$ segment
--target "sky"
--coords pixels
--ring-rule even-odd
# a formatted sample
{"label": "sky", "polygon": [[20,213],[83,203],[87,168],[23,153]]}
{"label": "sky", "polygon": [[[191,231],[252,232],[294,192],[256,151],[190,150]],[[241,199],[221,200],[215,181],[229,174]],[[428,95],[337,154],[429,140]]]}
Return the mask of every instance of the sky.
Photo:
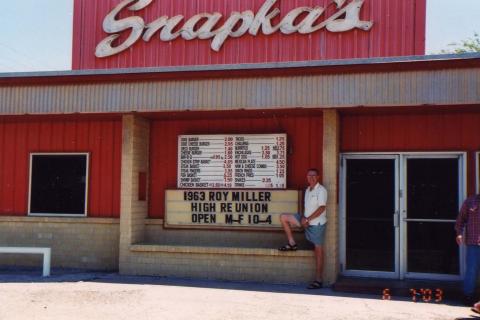
{"label": "sky", "polygon": [[[0,11],[0,72],[48,71],[71,70],[73,0],[1,0],[3,5]],[[480,33],[480,0],[427,0],[427,54],[439,53],[443,49],[448,49],[450,43],[456,42],[473,37],[475,31]]]}

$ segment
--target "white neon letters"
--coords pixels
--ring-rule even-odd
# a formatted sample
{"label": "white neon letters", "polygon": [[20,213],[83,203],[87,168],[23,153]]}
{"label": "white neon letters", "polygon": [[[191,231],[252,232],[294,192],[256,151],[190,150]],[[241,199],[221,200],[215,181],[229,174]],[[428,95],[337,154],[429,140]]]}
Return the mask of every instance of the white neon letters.
{"label": "white neon letters", "polygon": [[[261,31],[264,35],[269,35],[279,31],[284,34],[292,34],[297,32],[301,34],[309,34],[324,28],[331,32],[344,32],[358,28],[367,31],[372,28],[373,22],[360,20],[360,13],[365,0],[352,0],[346,5],[347,0],[332,0],[336,5],[338,11],[320,23],[319,19],[325,14],[325,8],[319,6],[313,7],[301,7],[291,10],[277,25],[273,25],[272,20],[281,14],[280,9],[273,7],[279,0],[266,0],[256,14],[250,10],[242,12],[233,12],[223,25],[217,26],[222,18],[222,14],[217,12],[211,13],[200,13],[190,18],[179,28],[181,23],[185,18],[182,14],[173,17],[163,16],[147,24],[142,17],[136,16],[121,19],[117,19],[118,14],[126,8],[131,11],[139,11],[151,4],[154,0],[124,0],[107,15],[103,22],[103,30],[110,35],[101,41],[97,46],[95,54],[99,58],[115,55],[129,48],[142,38],[146,42],[150,41],[157,33],[160,41],[171,41],[181,37],[186,40],[200,39],[204,40],[211,39],[211,49],[218,52],[228,38],[238,38],[248,33],[255,36]],[[121,44],[114,45],[114,41],[119,38],[122,32],[130,32],[128,36]],[[298,22],[300,16],[305,16],[302,20]]]}

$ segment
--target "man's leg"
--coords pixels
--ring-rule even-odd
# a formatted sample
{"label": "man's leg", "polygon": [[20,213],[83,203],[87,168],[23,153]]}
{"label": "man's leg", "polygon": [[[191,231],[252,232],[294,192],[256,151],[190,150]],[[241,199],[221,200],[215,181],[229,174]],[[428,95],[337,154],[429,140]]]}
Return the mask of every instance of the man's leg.
{"label": "man's leg", "polygon": [[293,237],[293,234],[291,228],[292,226],[296,227],[300,227],[300,222],[296,219],[295,215],[289,214],[283,214],[280,216],[280,220],[284,231],[287,237],[288,241],[290,245],[295,245],[296,243]]}
{"label": "man's leg", "polygon": [[316,263],[316,269],[315,280],[321,282],[322,282],[323,276],[323,265],[324,259],[323,246],[319,245],[315,245],[315,250],[314,248]]}
{"label": "man's leg", "polygon": [[480,250],[480,246],[468,245],[467,247],[466,268],[466,272],[464,282],[464,293],[467,298],[474,298],[475,290],[476,285],[480,259],[479,260]]}

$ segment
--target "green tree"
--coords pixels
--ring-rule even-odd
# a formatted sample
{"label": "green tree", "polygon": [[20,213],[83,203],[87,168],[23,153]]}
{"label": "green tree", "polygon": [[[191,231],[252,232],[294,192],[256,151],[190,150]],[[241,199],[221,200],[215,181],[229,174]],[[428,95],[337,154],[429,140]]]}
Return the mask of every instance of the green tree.
{"label": "green tree", "polygon": [[479,34],[475,32],[473,37],[463,40],[459,43],[452,43],[448,45],[453,48],[452,49],[446,50],[442,50],[442,53],[449,53],[458,54],[476,52],[480,52],[480,36]]}

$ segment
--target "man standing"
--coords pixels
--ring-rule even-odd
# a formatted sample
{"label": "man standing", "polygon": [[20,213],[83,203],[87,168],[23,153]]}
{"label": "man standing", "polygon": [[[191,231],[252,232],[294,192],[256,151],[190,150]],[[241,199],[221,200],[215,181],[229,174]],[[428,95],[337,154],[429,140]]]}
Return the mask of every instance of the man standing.
{"label": "man standing", "polygon": [[475,196],[470,197],[464,201],[456,222],[456,240],[459,246],[463,244],[467,245],[466,272],[464,282],[464,294],[465,304],[472,305],[475,300],[475,290],[480,263],[480,193]]}
{"label": "man standing", "polygon": [[316,169],[308,169],[307,176],[308,187],[305,192],[304,203],[304,211],[303,215],[298,213],[296,214],[281,214],[280,220],[288,240],[287,244],[279,248],[280,251],[293,251],[297,250],[297,245],[292,234],[292,227],[303,227],[305,231],[305,235],[308,241],[313,242],[315,252],[316,268],[315,280],[308,286],[308,289],[317,289],[322,288],[323,266],[323,248],[327,218],[326,215],[327,190],[319,183],[319,171]]}

